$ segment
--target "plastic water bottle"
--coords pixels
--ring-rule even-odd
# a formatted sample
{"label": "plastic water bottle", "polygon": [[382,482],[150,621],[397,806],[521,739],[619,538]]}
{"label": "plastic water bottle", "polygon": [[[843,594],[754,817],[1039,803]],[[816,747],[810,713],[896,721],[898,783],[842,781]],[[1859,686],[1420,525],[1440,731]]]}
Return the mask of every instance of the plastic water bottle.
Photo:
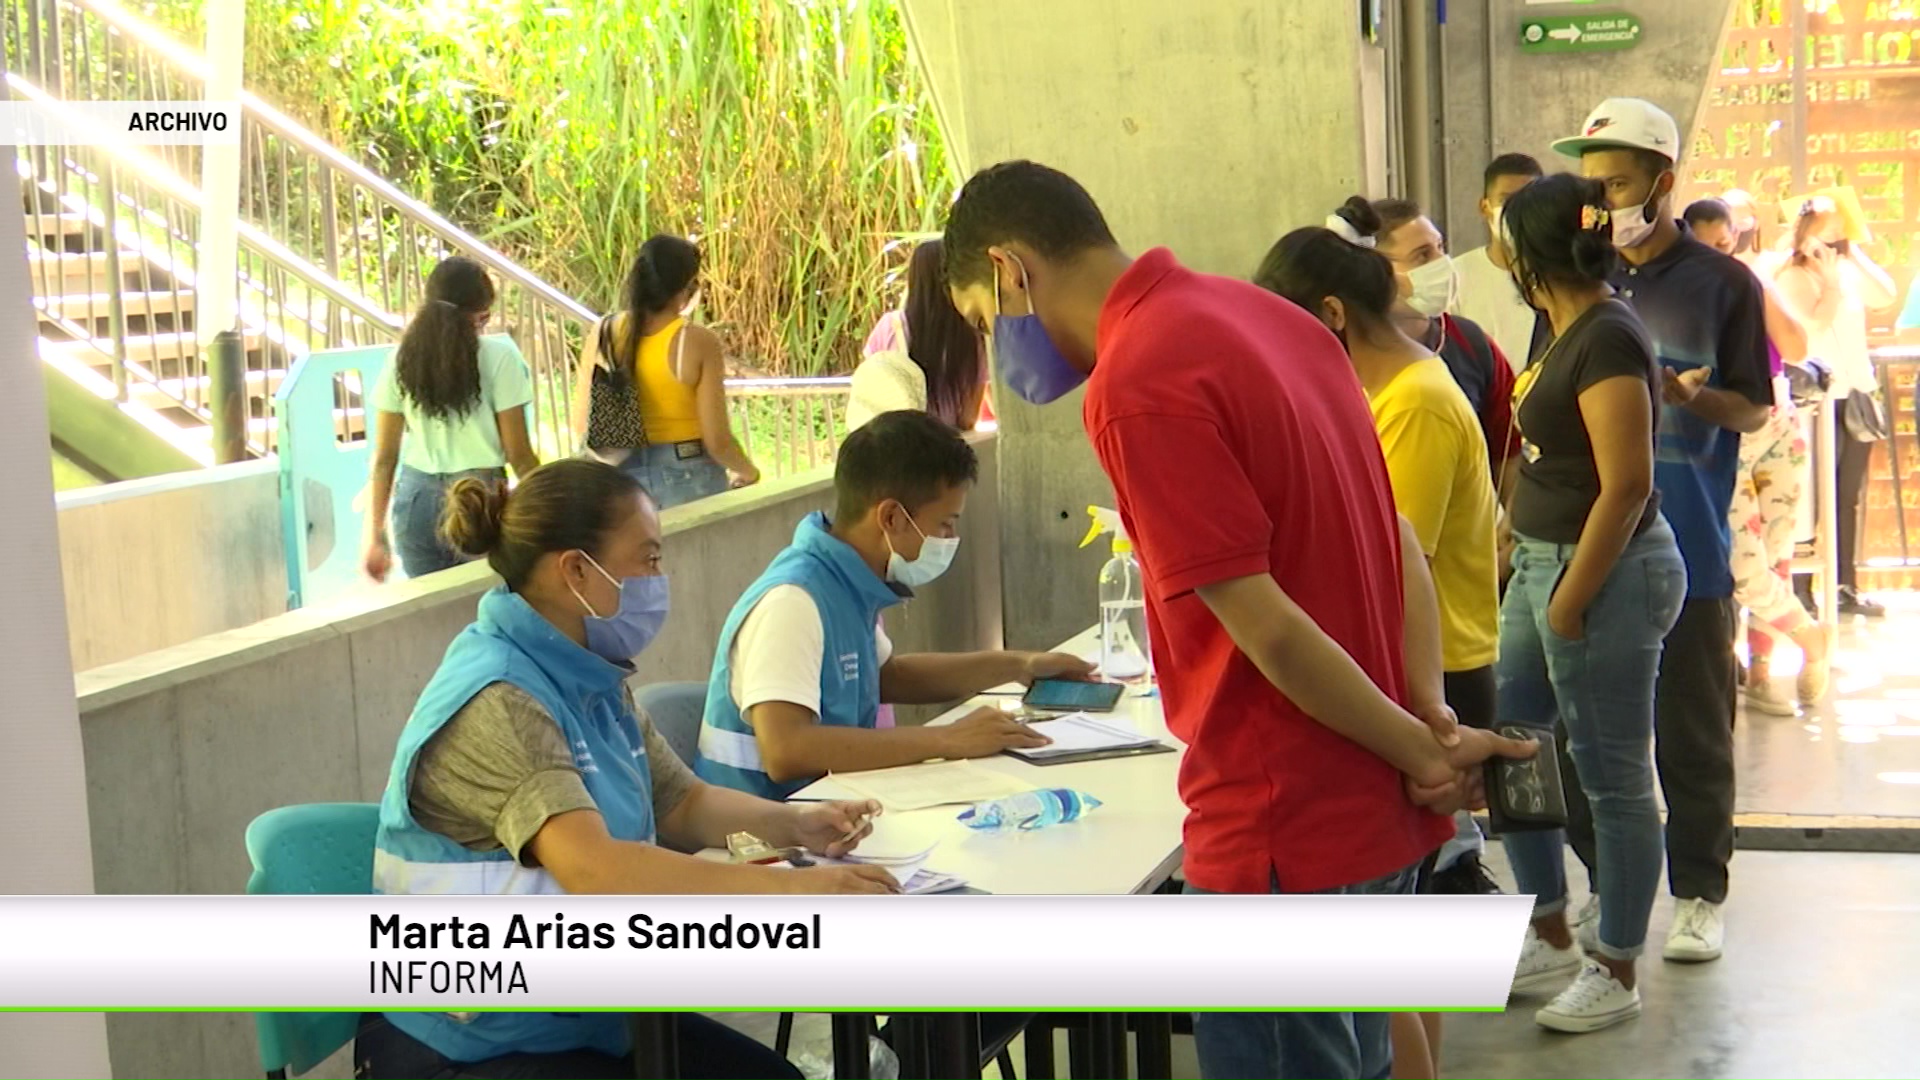
{"label": "plastic water bottle", "polygon": [[961,813],[957,818],[970,828],[986,831],[1016,829],[1022,831],[1030,831],[1073,820],[1100,806],[1100,801],[1092,796],[1068,789],[1041,789],[978,804]]}
{"label": "plastic water bottle", "polygon": [[1099,638],[1101,675],[1112,681],[1138,682],[1152,677],[1151,651],[1146,622],[1144,578],[1118,514],[1108,508],[1088,507],[1094,524],[1081,546],[1087,546],[1102,532],[1112,533],[1111,558],[1102,566],[1098,580],[1100,611]]}

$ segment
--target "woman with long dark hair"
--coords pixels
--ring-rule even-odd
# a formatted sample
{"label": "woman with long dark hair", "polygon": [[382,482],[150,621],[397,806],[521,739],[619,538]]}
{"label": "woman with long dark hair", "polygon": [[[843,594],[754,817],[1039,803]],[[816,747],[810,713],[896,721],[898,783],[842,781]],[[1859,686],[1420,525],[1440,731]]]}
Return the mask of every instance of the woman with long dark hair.
{"label": "woman with long dark hair", "polygon": [[1661,513],[1653,481],[1654,439],[1663,381],[1646,330],[1631,307],[1615,297],[1609,282],[1618,260],[1606,190],[1600,182],[1564,174],[1534,181],[1507,201],[1502,218],[1516,288],[1550,320],[1555,339],[1518,380],[1515,414],[1523,445],[1512,513],[1514,571],[1501,608],[1497,709],[1502,722],[1548,731],[1563,725],[1572,769],[1567,779],[1590,804],[1597,846],[1598,928],[1584,958],[1568,925],[1563,829],[1508,833],[1503,837],[1520,891],[1535,896],[1534,917],[1516,970],[1515,992],[1559,991],[1535,1018],[1544,1027],[1569,1032],[1597,1031],[1640,1014],[1635,965],[1643,948],[1663,863],[1663,833],[1654,793],[1653,739],[1655,686],[1666,635],[1678,619],[1688,580],[1674,533]]}
{"label": "woman with long dark hair", "polygon": [[854,372],[847,426],[855,430],[882,412],[901,410],[925,411],[961,431],[973,430],[979,420],[986,387],[987,371],[981,334],[954,308],[942,272],[942,243],[936,239],[921,243],[911,255],[907,293],[902,310],[888,313],[869,338],[866,358]]}
{"label": "woman with long dark hair", "polygon": [[[504,484],[506,465],[522,478],[540,464],[531,443],[526,412],[533,396],[527,364],[512,339],[504,335],[481,337],[496,297],[493,282],[480,263],[460,255],[439,262],[427,279],[425,301],[406,328],[391,361],[366,395],[373,416],[370,506],[363,550],[363,568],[374,581],[384,581],[391,570],[396,545],[403,572],[412,579],[467,561],[443,542],[437,530],[448,487],[467,476]],[[388,518],[391,510],[394,541],[389,541]]]}
{"label": "woman with long dark hair", "polygon": [[572,430],[586,444],[595,368],[611,373],[613,385],[632,391],[644,431],[644,446],[585,446],[592,456],[625,469],[646,486],[663,509],[758,482],[761,474],[730,429],[725,394],[725,363],[718,336],[689,319],[699,300],[701,255],[697,246],[684,238],[665,234],[651,237],[640,248],[625,282],[621,309],[602,320],[588,336],[577,374],[571,409]]}

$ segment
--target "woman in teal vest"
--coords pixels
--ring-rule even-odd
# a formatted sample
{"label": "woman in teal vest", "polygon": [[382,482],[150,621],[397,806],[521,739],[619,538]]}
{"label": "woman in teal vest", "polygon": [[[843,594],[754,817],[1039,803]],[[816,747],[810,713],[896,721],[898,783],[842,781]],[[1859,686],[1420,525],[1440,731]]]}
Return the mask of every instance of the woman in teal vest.
{"label": "woman in teal vest", "polygon": [[[486,558],[505,583],[482,597],[476,621],[457,636],[402,731],[382,805],[375,857],[375,888],[386,894],[870,893],[898,891],[888,872],[865,866],[783,869],[709,861],[681,853],[724,845],[727,834],[745,830],[777,846],[801,846],[832,857],[844,853],[857,820],[879,808],[867,803],[779,804],[706,784],[695,778],[632,703],[624,682],[666,618],[669,594],[657,510],[637,481],[617,467],[586,460],[564,460],[537,469],[514,491],[474,479],[452,487],[442,531],[455,549]],[[361,1077],[632,1077],[626,1020],[606,1013],[392,1013],[357,1041]],[[747,1037],[699,1015],[684,1014],[678,1023],[683,1077],[798,1077],[787,1061]]]}

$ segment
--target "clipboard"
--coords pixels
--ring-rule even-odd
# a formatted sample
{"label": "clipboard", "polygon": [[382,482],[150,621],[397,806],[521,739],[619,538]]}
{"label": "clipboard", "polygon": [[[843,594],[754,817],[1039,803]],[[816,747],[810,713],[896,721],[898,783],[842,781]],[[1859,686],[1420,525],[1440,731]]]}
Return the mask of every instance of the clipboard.
{"label": "clipboard", "polygon": [[1103,749],[1047,756],[1029,756],[1018,749],[1009,749],[1001,752],[1029,764],[1041,767],[1175,752],[1177,748],[1158,741],[1147,744],[1117,748]]}

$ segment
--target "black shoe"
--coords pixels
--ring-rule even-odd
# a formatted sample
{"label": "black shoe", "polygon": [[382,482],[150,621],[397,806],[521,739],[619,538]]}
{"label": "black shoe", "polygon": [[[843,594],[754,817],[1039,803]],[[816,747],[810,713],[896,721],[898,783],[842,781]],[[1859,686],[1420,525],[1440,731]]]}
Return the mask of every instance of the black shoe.
{"label": "black shoe", "polygon": [[1837,606],[1841,615],[1848,616],[1856,615],[1868,618],[1883,618],[1887,614],[1884,606],[1872,600],[1862,597],[1854,587],[1842,587],[1837,590],[1838,596]]}
{"label": "black shoe", "polygon": [[1432,875],[1430,891],[1435,894],[1448,895],[1501,895],[1503,891],[1498,883],[1494,881],[1477,855],[1468,853],[1460,856],[1451,866]]}

